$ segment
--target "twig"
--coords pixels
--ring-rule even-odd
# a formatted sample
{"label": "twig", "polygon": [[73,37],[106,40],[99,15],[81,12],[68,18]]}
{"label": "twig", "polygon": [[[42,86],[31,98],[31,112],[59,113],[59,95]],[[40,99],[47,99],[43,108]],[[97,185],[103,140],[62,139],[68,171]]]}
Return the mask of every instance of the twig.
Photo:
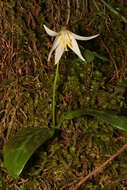
{"label": "twig", "polygon": [[67,16],[66,25],[68,25],[70,18],[70,0],[67,0],[68,12]]}
{"label": "twig", "polygon": [[122,66],[120,75],[120,79],[121,81],[124,77],[125,79],[126,73],[127,58],[126,53],[124,52],[125,51],[120,48],[120,50],[119,50],[121,55],[122,61]]}
{"label": "twig", "polygon": [[79,183],[76,184],[75,187],[71,188],[74,190],[78,190],[89,178],[98,174],[103,171],[106,166],[110,163],[117,157],[126,150],[127,150],[127,144],[123,145],[122,148],[119,148],[121,149],[114,154],[100,166],[98,167],[87,175],[88,176],[83,177],[79,182]]}
{"label": "twig", "polygon": [[117,79],[119,78],[119,75],[117,65],[113,57],[112,56],[111,51],[107,46],[101,36],[100,35],[100,39],[101,41],[103,46],[106,50],[112,63],[114,66]]}
{"label": "twig", "polygon": [[107,3],[103,0],[100,1],[109,9],[109,10],[120,18],[121,18],[121,20],[127,24],[127,19],[118,12]]}
{"label": "twig", "polygon": [[11,115],[12,113],[11,118],[11,119],[8,125],[7,134],[6,139],[7,137],[7,141],[10,134],[12,127],[15,117],[16,113],[16,108],[14,107],[11,111]]}

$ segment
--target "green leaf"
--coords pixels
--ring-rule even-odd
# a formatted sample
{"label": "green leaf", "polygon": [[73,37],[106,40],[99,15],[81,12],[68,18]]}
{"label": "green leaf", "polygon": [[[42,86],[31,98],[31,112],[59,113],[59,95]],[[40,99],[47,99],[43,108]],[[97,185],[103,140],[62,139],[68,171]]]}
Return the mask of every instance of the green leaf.
{"label": "green leaf", "polygon": [[108,59],[104,56],[101,55],[94,51],[89,51],[91,50],[86,49],[84,53],[84,55],[86,59],[87,62],[92,62],[95,58],[96,57],[104,61],[108,61]]}
{"label": "green leaf", "polygon": [[94,116],[98,118],[100,120],[102,120],[107,123],[112,125],[114,127],[127,132],[127,117],[118,115],[118,114],[113,112],[107,111],[98,110],[94,109],[87,109],[83,110],[79,110],[71,112],[61,116],[61,117],[58,123],[58,128],[60,128],[60,127],[64,121],[69,120],[76,118],[83,117],[81,116],[87,115]]}
{"label": "green leaf", "polygon": [[25,165],[36,149],[54,135],[54,131],[53,129],[43,128],[23,128],[23,129],[19,131],[18,133],[9,140],[5,147],[4,154],[4,166],[7,168],[10,175],[16,178],[19,176],[23,169]]}
{"label": "green leaf", "polygon": [[94,51],[93,54],[94,52],[94,56],[104,61],[109,61],[109,59],[104,56],[101,55]]}
{"label": "green leaf", "polygon": [[84,53],[85,57],[87,62],[92,62],[93,61],[95,57],[94,52],[90,51],[91,50],[86,49]]}

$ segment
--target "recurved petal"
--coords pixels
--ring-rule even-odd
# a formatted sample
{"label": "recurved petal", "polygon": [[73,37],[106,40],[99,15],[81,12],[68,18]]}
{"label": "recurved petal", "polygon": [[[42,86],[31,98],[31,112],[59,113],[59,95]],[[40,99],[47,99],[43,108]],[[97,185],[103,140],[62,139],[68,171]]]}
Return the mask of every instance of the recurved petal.
{"label": "recurved petal", "polygon": [[57,47],[58,45],[59,47],[59,45],[61,41],[60,42],[60,38],[61,37],[57,36],[50,51],[48,57],[48,63],[50,60],[51,56],[53,52]]}
{"label": "recurved petal", "polygon": [[71,37],[71,46],[69,46],[71,50],[72,49],[73,52],[77,54],[82,61],[86,61],[85,60],[82,55],[81,53],[78,45],[77,42],[73,36],[71,34],[70,39]]}
{"label": "recurved petal", "polygon": [[99,34],[94,35],[89,37],[85,37],[75,34],[71,32],[72,36],[77,40],[87,40],[85,41],[90,40],[99,36]]}
{"label": "recurved petal", "polygon": [[60,60],[61,57],[64,52],[64,48],[62,47],[62,43],[60,43],[59,46],[58,45],[55,51],[55,64],[57,64]]}
{"label": "recurved petal", "polygon": [[49,36],[57,36],[59,34],[57,32],[53,31],[50,29],[45,25],[43,25],[45,30]]}

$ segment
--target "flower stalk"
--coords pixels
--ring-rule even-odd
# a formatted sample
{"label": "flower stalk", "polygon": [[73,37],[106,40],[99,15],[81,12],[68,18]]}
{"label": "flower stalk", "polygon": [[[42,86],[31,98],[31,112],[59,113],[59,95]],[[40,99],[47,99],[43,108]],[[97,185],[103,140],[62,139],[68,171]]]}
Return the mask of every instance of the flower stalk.
{"label": "flower stalk", "polygon": [[56,112],[55,108],[56,104],[56,91],[57,85],[57,81],[59,74],[59,61],[56,68],[56,70],[55,77],[53,87],[53,104],[52,102],[53,110],[53,114],[52,112],[53,116],[53,128],[55,128],[56,122]]}

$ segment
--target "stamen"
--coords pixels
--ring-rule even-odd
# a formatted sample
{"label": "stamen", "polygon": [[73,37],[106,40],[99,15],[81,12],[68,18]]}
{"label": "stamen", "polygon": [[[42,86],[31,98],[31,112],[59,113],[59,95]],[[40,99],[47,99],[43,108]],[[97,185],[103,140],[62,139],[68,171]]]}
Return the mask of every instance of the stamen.
{"label": "stamen", "polygon": [[70,36],[70,34],[67,30],[68,37],[67,41],[67,45],[70,47],[72,47]]}
{"label": "stamen", "polygon": [[65,47],[65,43],[64,36],[62,34],[61,37],[62,46],[63,50]]}

